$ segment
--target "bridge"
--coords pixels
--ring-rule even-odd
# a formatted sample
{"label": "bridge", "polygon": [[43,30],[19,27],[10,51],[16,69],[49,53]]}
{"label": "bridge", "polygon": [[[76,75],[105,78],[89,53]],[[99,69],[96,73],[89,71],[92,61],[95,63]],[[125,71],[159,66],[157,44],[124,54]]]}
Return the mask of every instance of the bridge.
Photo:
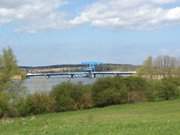
{"label": "bridge", "polygon": [[112,71],[96,72],[95,71],[91,72],[86,71],[84,72],[67,72],[51,73],[27,73],[26,76],[27,78],[36,77],[44,77],[49,78],[55,76],[61,77],[74,78],[85,78],[83,77],[90,78],[95,78],[99,76],[115,76],[113,77],[118,76],[125,77],[130,76],[134,76],[136,73],[136,71],[129,71],[125,72],[117,71]]}

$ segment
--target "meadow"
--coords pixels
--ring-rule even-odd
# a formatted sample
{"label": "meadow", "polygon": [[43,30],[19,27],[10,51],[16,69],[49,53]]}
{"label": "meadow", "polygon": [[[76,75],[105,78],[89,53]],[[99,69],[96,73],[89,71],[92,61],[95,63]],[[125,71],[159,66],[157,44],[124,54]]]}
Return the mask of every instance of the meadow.
{"label": "meadow", "polygon": [[30,116],[25,118],[9,118],[0,120],[0,135],[176,135],[180,134],[180,99],[176,100],[157,102],[149,102],[133,104],[129,104],[119,105],[102,108],[95,108],[87,110],[67,112],[55,113],[46,114],[34,116]]}

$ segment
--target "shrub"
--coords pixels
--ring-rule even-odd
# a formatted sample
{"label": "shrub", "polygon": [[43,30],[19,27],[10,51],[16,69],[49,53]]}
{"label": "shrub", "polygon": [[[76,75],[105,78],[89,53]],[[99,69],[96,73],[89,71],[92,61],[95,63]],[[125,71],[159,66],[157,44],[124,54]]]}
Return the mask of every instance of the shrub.
{"label": "shrub", "polygon": [[167,100],[174,99],[178,97],[179,95],[179,91],[178,87],[173,78],[172,79],[168,78],[168,80],[166,77],[166,79],[149,81],[149,92],[148,94],[150,98],[148,98],[152,101]]}
{"label": "shrub", "polygon": [[160,82],[162,83],[160,88],[158,92],[158,95],[157,95],[160,99],[164,100],[168,100],[177,98],[179,96],[178,87],[177,88],[176,84],[174,84],[171,80],[167,79],[164,79]]}
{"label": "shrub", "polygon": [[46,113],[51,112],[57,112],[73,110],[84,109],[94,107],[92,106],[102,107],[110,105],[128,103],[137,102],[147,100],[154,101],[176,99],[179,95],[180,85],[179,78],[167,78],[160,80],[146,80],[142,78],[136,77],[125,77],[127,78],[120,77],[116,77],[110,78],[102,78],[98,80],[92,85],[72,84],[74,83],[67,82],[60,84],[54,87],[50,94],[44,93],[37,93],[30,95],[24,94],[24,90],[20,91],[20,84],[14,84],[10,90],[10,88],[5,92],[0,92],[0,117],[10,116],[8,117],[26,116],[30,115]]}
{"label": "shrub", "polygon": [[178,77],[173,77],[175,78],[172,77],[170,78],[166,78],[165,80],[170,82],[177,87],[177,92],[176,90],[177,97],[180,96],[180,78]]}
{"label": "shrub", "polygon": [[39,114],[51,112],[54,112],[55,108],[55,100],[50,96],[46,93],[36,93],[31,95],[30,95],[26,98],[19,100],[19,102],[17,102],[17,109],[20,115],[25,116],[35,114]]}
{"label": "shrub", "polygon": [[9,98],[7,94],[3,92],[0,92],[0,118],[6,115],[7,115],[8,110],[8,106]]}
{"label": "shrub", "polygon": [[146,93],[146,97],[148,100],[149,101],[158,101],[159,100],[158,93],[160,90],[162,86],[162,84],[160,80],[148,80],[148,85]]}
{"label": "shrub", "polygon": [[27,95],[25,90],[26,88],[22,85],[23,81],[15,81],[15,80],[11,82],[11,84],[7,90],[6,88],[6,94],[8,94],[9,100],[9,102],[7,114],[10,117],[14,117],[21,116],[21,115],[18,109],[20,109],[18,108],[22,106],[20,105],[25,103],[25,98]]}
{"label": "shrub", "polygon": [[[55,99],[56,103],[56,111],[62,111],[75,110],[79,109],[86,108],[90,107],[91,101],[88,100],[91,100],[90,94],[86,93],[86,90],[84,90],[88,87],[86,87],[81,84],[74,84],[67,82],[64,83],[60,84],[53,88],[52,93],[51,91],[51,96]],[[86,99],[87,97],[87,101]]]}
{"label": "shrub", "polygon": [[93,86],[92,91],[93,99],[96,105],[101,107],[109,105],[125,103],[132,102],[136,102],[143,101],[146,99],[147,83],[144,79],[136,77],[132,77],[122,78],[117,77],[113,78],[105,78],[97,80]]}
{"label": "shrub", "polygon": [[147,92],[148,84],[146,80],[142,78],[136,77],[126,77],[128,78],[124,78],[123,82],[126,86],[126,89],[128,93],[128,102],[138,102],[146,100],[147,96],[146,98],[147,94],[146,96]]}
{"label": "shrub", "polygon": [[178,87],[180,87],[180,78],[178,77],[172,77],[168,78],[162,79],[168,81],[172,83]]}
{"label": "shrub", "polygon": [[102,78],[104,79],[100,79],[93,84],[92,91],[92,97],[94,101],[95,105],[101,107],[114,104],[118,104],[127,102],[127,95],[126,86],[122,83],[122,79],[114,78]]}
{"label": "shrub", "polygon": [[79,109],[87,109],[93,107],[93,103],[92,96],[91,86],[89,85],[81,85],[82,96],[80,97],[79,104]]}

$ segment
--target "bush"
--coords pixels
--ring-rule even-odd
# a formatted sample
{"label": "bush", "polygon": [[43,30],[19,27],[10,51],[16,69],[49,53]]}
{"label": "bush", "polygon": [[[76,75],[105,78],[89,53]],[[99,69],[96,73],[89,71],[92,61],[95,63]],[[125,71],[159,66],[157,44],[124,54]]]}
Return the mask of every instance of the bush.
{"label": "bush", "polygon": [[25,88],[26,89],[23,85],[22,86],[23,81],[15,81],[15,80],[11,82],[11,84],[7,90],[6,88],[6,94],[8,94],[9,100],[9,102],[7,114],[10,117],[14,117],[21,116],[21,115],[18,109],[19,109],[20,105],[25,103],[25,98],[27,95]]}
{"label": "bush", "polygon": [[146,93],[146,97],[148,101],[158,101],[159,99],[158,94],[158,90],[159,92],[162,86],[162,84],[160,80],[148,80],[148,85]]}
{"label": "bush", "polygon": [[93,84],[92,91],[92,97],[96,106],[103,107],[108,105],[124,103],[127,102],[127,94],[128,94],[126,90],[126,86],[122,83],[122,79],[118,78],[102,78],[104,79],[100,79]]}
{"label": "bush", "polygon": [[22,91],[17,91],[22,87],[13,87],[15,86],[21,86],[19,85],[15,85],[10,89],[5,92],[0,92],[0,117],[5,117],[9,116],[10,117],[25,116],[53,112],[59,112],[72,110],[76,110],[90,108],[94,106],[101,107],[118,104],[137,102],[148,100],[151,101],[168,100],[177,98],[179,95],[180,85],[179,78],[168,78],[160,80],[147,80],[137,77],[129,77],[123,78],[117,77],[109,78],[102,78],[98,80],[92,85],[73,84],[68,82],[60,84],[54,87],[50,94],[44,93],[36,93],[31,95],[27,95]]}
{"label": "bush", "polygon": [[74,84],[67,82],[65,83],[60,84],[53,88],[52,93],[51,91],[51,96],[55,99],[56,103],[56,111],[62,111],[75,110],[85,108],[91,107],[91,94],[86,93],[86,89],[88,88],[80,84]]}
{"label": "bush", "polygon": [[0,118],[7,115],[8,110],[8,106],[9,98],[7,94],[3,92],[0,92]]}
{"label": "bush", "polygon": [[170,77],[168,78],[162,79],[168,81],[172,83],[178,87],[180,86],[180,78],[178,77]]}
{"label": "bush", "polygon": [[50,96],[46,93],[37,93],[30,95],[26,98],[19,100],[19,102],[17,104],[17,109],[19,113],[19,115],[24,116],[35,114],[39,114],[51,112],[54,112],[55,108],[55,100]]}
{"label": "bush", "polygon": [[84,85],[82,86],[81,84],[81,90],[83,94],[82,95],[79,101],[79,103],[80,107],[78,108],[83,109],[87,109],[93,107],[93,103],[92,96],[91,86],[89,85]]}
{"label": "bush", "polygon": [[125,103],[131,102],[135,102],[144,101],[146,98],[145,93],[146,95],[147,83],[144,79],[135,77],[120,78],[119,77],[115,78],[105,78],[97,80],[93,86],[92,91],[93,99],[96,105],[101,107],[109,105]]}
{"label": "bush", "polygon": [[160,88],[158,92],[158,97],[163,100],[168,100],[177,98],[179,96],[178,87],[177,88],[176,84],[174,84],[171,80],[167,79],[164,79],[160,82],[162,83]]}
{"label": "bush", "polygon": [[178,77],[173,77],[175,78],[172,77],[170,78],[166,78],[165,80],[170,82],[177,87],[177,92],[176,90],[177,97],[180,96],[180,78]]}
{"label": "bush", "polygon": [[138,102],[143,101],[147,99],[148,85],[147,81],[145,79],[137,77],[126,77],[128,78],[124,78],[123,82],[126,86],[126,87],[128,94],[128,102]]}
{"label": "bush", "polygon": [[148,98],[152,101],[155,101],[168,100],[177,98],[179,95],[179,89],[176,82],[172,77],[172,79],[168,78],[168,80],[166,77],[166,79],[149,81],[149,92],[148,94],[150,98]]}

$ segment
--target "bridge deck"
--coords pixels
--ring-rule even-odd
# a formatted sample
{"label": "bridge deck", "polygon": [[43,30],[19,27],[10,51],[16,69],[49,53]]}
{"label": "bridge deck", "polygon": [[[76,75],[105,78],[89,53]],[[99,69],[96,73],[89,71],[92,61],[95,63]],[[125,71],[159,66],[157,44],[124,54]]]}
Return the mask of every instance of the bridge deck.
{"label": "bridge deck", "polygon": [[110,75],[117,76],[130,75],[128,76],[133,75],[137,74],[136,73],[136,71],[129,71],[125,72],[117,71],[109,71],[105,72],[67,72],[51,73],[27,73],[26,77],[46,76],[48,77],[55,76],[71,76],[69,77],[78,76],[84,76],[82,75],[89,76],[93,76],[95,77],[97,75]]}

